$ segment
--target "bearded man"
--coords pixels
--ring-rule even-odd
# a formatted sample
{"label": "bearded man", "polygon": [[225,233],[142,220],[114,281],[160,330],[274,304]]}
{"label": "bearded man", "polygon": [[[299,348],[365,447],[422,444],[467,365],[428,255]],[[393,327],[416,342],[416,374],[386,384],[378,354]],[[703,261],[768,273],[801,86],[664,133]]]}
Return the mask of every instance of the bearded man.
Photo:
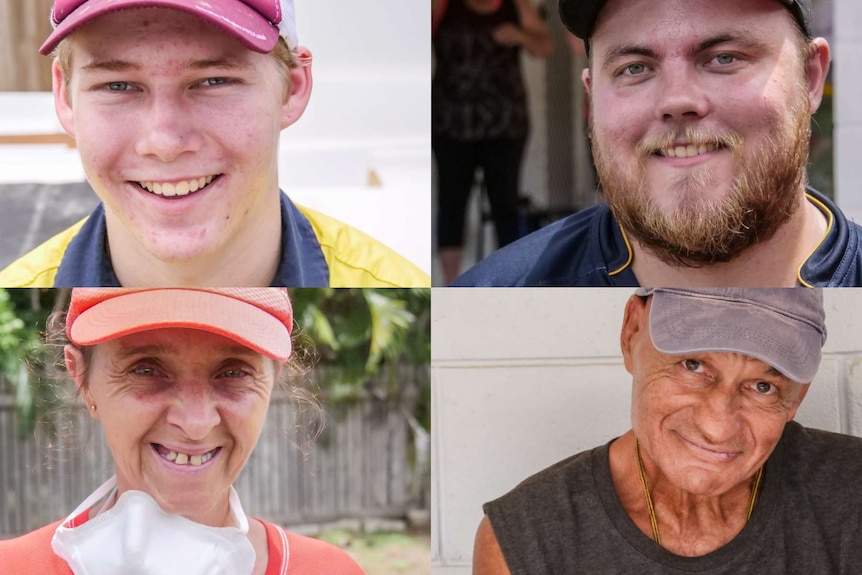
{"label": "bearded man", "polygon": [[811,0],[558,0],[563,23],[586,44],[590,62],[582,77],[591,103],[590,136],[601,187],[607,202],[555,223],[495,253],[462,276],[452,285],[469,286],[573,285],[578,286],[855,286],[862,285],[862,256],[859,249],[859,227],[848,220],[831,201],[806,185],[811,114],[820,106],[831,53],[825,38],[812,38]]}

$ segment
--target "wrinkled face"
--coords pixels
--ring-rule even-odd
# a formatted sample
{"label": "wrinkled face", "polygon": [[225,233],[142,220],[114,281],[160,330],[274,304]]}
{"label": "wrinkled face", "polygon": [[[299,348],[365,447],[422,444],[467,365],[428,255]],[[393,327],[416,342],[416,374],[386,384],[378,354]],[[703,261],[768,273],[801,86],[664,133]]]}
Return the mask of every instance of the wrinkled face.
{"label": "wrinkled face", "polygon": [[165,262],[189,260],[213,254],[266,218],[279,217],[277,173],[277,146],[280,130],[298,117],[293,106],[285,103],[287,81],[270,55],[253,52],[198,18],[177,10],[158,8],[127,9],[104,15],[72,34],[72,69],[68,97],[62,92],[63,74],[55,64],[55,95],[60,121],[76,138],[88,179],[107,209],[108,227],[112,240],[119,234],[151,255]]}
{"label": "wrinkled face", "polygon": [[225,520],[229,488],[245,465],[260,435],[277,374],[274,361],[227,338],[201,330],[168,328],[137,333],[96,345],[89,366],[80,374],[80,354],[73,348],[67,348],[67,365],[76,378],[87,405],[95,405],[92,415],[100,420],[116,466],[120,492],[135,490],[146,492],[166,511],[182,515],[205,524],[216,525]]}
{"label": "wrinkled face", "polygon": [[808,386],[793,382],[762,361],[740,354],[723,352],[673,356],[660,353],[653,347],[648,328],[649,304],[634,303],[641,308],[627,316],[624,330],[631,328],[630,348],[623,344],[626,365],[633,377],[632,410],[633,429],[642,446],[642,450],[675,486],[691,493],[707,496],[721,495],[753,475],[765,462],[780,439],[785,425],[794,416]]}
{"label": "wrinkled face", "polygon": [[728,261],[758,241],[766,240],[800,207],[810,131],[809,115],[820,101],[810,102],[800,38],[791,14],[776,0],[610,0],[602,11],[591,44],[591,69],[584,74],[591,96],[591,135],[596,165],[606,197],[622,226],[667,263],[691,265]]}

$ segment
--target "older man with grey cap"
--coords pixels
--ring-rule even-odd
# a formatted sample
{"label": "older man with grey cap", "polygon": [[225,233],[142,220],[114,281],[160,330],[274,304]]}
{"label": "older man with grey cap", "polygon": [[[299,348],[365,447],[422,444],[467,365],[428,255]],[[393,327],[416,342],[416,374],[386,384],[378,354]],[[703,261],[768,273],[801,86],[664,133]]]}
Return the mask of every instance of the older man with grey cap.
{"label": "older man with grey cap", "polygon": [[610,573],[809,574],[862,573],[862,549],[857,542],[861,510],[862,439],[804,428],[792,420],[818,369],[827,328],[820,290],[735,288],[731,289],[639,289],[626,304],[620,343],[626,369],[632,374],[632,430],[605,445],[569,458],[531,477],[503,497],[484,505],[486,515],[479,527],[474,555],[474,575]]}
{"label": "older man with grey cap", "polygon": [[455,286],[740,286],[745,287],[862,286],[862,251],[859,247],[860,230],[826,197],[806,185],[812,115],[820,105],[830,63],[830,48],[825,38],[815,37],[809,0],[558,0],[563,25],[586,42],[590,62],[581,76],[590,102],[590,138],[604,203],[576,213],[498,251],[457,280]]}

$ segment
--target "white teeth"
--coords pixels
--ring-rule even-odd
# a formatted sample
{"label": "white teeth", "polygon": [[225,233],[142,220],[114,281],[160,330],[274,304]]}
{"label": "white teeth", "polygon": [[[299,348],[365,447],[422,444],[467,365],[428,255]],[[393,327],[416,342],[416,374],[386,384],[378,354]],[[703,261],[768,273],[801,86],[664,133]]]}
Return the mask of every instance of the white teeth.
{"label": "white teeth", "polygon": [[660,154],[666,157],[688,158],[715,151],[717,147],[715,144],[704,144],[696,145],[690,144],[688,145],[670,146],[659,151]]}
{"label": "white teeth", "polygon": [[162,183],[150,181],[142,181],[137,183],[144,189],[154,194],[167,197],[184,196],[197,191],[209,185],[217,176],[213,175],[192,180],[178,182],[175,184],[166,182]]}
{"label": "white teeth", "polygon": [[178,453],[174,463],[176,463],[180,465],[184,465],[188,463],[189,457],[188,455],[182,453]]}
{"label": "white teeth", "polygon": [[170,451],[168,455],[167,454],[167,459],[173,462],[174,461],[177,459],[177,455],[178,455],[176,452]]}

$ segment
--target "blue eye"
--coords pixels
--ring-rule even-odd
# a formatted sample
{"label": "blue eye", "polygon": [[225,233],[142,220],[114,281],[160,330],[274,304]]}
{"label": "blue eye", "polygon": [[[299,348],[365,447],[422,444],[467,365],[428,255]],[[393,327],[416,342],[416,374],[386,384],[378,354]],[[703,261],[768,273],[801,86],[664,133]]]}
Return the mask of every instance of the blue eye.
{"label": "blue eye", "polygon": [[202,82],[203,85],[208,86],[219,86],[228,84],[229,82],[227,78],[219,77],[215,77],[211,78],[208,78]]}
{"label": "blue eye", "polygon": [[127,91],[129,88],[129,84],[126,82],[112,82],[106,85],[110,91]]}
{"label": "blue eye", "polygon": [[716,56],[715,59],[719,64],[723,65],[727,65],[733,63],[736,59],[732,54],[723,53]]}
{"label": "blue eye", "polygon": [[624,73],[631,75],[638,75],[643,73],[647,70],[644,64],[636,63],[638,64],[631,64],[625,67]]}

